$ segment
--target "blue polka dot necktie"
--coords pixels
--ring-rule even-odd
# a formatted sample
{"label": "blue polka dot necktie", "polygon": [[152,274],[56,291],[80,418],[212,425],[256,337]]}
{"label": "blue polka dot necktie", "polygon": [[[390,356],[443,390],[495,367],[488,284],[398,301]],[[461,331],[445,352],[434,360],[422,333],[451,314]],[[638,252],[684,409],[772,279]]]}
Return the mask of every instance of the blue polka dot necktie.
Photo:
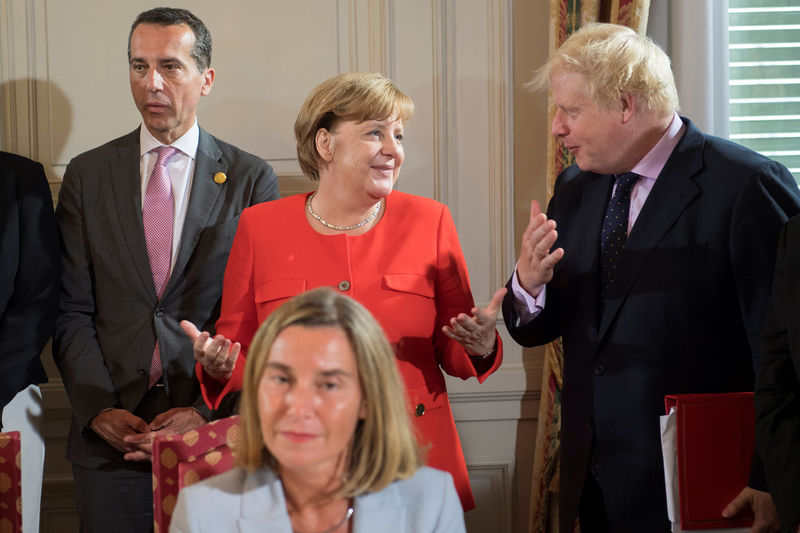
{"label": "blue polka dot necktie", "polygon": [[614,283],[619,260],[627,238],[631,191],[640,175],[633,173],[625,173],[616,177],[616,188],[607,208],[600,236],[600,260],[601,296],[602,302],[606,301],[610,290]]}

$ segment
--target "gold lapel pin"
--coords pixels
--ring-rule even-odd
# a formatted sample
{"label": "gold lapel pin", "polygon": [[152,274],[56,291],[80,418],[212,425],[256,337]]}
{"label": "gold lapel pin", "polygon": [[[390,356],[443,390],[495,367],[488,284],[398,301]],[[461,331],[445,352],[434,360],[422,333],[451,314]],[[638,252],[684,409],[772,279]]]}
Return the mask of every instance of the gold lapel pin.
{"label": "gold lapel pin", "polygon": [[227,178],[226,174],[222,172],[219,172],[215,174],[213,178],[214,182],[218,184],[222,184],[226,182]]}

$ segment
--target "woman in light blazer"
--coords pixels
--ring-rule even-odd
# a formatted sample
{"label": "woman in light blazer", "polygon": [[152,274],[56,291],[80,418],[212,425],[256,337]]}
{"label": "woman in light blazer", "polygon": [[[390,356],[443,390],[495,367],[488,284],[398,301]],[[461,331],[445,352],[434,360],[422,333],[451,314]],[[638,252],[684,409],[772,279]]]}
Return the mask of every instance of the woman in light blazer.
{"label": "woman in light blazer", "polygon": [[465,532],[463,513],[451,476],[444,472],[423,466],[405,406],[404,388],[390,347],[380,327],[360,303],[324,287],[297,296],[274,312],[255,334],[245,368],[241,401],[241,432],[236,448],[238,468],[181,490],[169,530],[173,533],[235,531],[245,532],[268,531],[278,533]]}

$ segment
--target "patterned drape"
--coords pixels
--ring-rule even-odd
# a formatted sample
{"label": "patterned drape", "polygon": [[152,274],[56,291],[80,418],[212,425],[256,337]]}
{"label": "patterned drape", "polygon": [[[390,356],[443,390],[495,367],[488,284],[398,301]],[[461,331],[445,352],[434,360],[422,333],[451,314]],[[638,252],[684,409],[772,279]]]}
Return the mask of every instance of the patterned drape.
{"label": "patterned drape", "polygon": [[[560,339],[546,346],[532,480],[531,512],[529,529],[530,533],[556,533],[558,529],[557,495],[559,479],[560,425],[561,396],[563,373],[563,349]],[[550,35],[549,46],[551,52],[557,48],[575,31],[583,25],[596,21],[611,22],[628,26],[641,33],[646,31],[650,0],[550,0]],[[561,171],[572,163],[572,157],[557,138],[549,134],[548,143],[547,194],[549,198],[552,194],[556,178]],[[548,128],[553,119],[554,107],[549,105]]]}

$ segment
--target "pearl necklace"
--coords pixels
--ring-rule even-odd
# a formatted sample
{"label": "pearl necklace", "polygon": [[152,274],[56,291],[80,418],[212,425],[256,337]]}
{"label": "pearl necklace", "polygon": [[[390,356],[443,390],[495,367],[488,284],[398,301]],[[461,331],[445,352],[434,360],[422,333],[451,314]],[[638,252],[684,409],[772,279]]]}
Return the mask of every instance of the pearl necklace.
{"label": "pearl necklace", "polygon": [[[342,520],[337,524],[332,527],[319,533],[331,533],[339,528],[349,520],[352,516],[354,512],[354,508],[351,506],[349,506]],[[293,533],[302,533],[295,530],[293,530]]]}
{"label": "pearl necklace", "polygon": [[377,215],[380,210],[383,200],[384,199],[379,200],[371,214],[356,224],[347,226],[337,226],[329,223],[323,219],[316,213],[313,211],[311,202],[316,193],[315,191],[308,198],[306,202],[306,208],[309,214],[322,225],[328,228],[338,231],[347,231],[359,228],[372,221]]}

